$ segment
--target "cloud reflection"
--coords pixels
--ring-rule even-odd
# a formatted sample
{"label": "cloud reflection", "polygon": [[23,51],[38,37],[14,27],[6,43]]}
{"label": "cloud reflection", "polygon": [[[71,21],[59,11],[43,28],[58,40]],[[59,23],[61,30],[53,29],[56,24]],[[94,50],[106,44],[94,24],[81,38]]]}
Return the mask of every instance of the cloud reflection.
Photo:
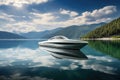
{"label": "cloud reflection", "polygon": [[111,63],[112,61],[113,63],[117,60],[112,58],[113,57],[105,56],[103,57],[99,56],[87,55],[87,56],[89,60],[78,60],[64,59],[60,60],[62,59],[57,59],[53,57],[45,51],[38,48],[34,50],[26,48],[21,48],[17,47],[19,48],[12,48],[0,50],[0,64],[1,68],[3,66],[13,66],[17,65],[24,66],[22,65],[29,67],[49,67],[65,70],[83,69],[92,69],[92,70],[101,72],[111,74],[115,74],[116,68],[113,67]]}

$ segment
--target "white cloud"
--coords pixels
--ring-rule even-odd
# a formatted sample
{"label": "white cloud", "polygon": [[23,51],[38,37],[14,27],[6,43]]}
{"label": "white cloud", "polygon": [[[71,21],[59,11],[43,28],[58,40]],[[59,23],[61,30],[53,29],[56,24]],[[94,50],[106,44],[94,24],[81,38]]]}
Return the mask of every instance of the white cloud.
{"label": "white cloud", "polygon": [[44,3],[49,1],[47,0],[0,0],[0,5],[11,5],[17,7],[21,7],[26,4],[31,4],[36,3],[34,4],[39,4]]}
{"label": "white cloud", "polygon": [[90,24],[99,23],[103,22],[107,22],[111,20],[112,19],[108,17],[109,15],[117,11],[116,8],[116,6],[106,6],[102,8],[97,10],[97,9],[92,11],[92,12],[87,11],[82,13],[83,14],[72,19],[68,20],[66,22],[62,22],[65,24],[72,25],[77,25]]}
{"label": "white cloud", "polygon": [[87,56],[89,60],[84,60],[79,61],[77,60],[72,62],[74,62],[78,65],[79,65],[83,66],[80,68],[85,69],[91,69],[96,71],[103,72],[109,74],[117,74],[115,73],[116,69],[116,68],[113,67],[109,65],[109,66],[105,63],[111,63],[112,62],[113,63],[117,61],[116,59],[112,58],[109,56],[97,56],[91,55],[87,55]]}
{"label": "white cloud", "polygon": [[[13,66],[15,65],[11,63],[22,61],[27,61],[25,60],[30,61],[32,61],[28,63],[29,66],[27,67],[39,67],[37,66],[41,67],[39,66],[51,67],[57,64],[58,66],[58,64],[59,63],[55,62],[55,58],[51,56],[51,55],[44,51],[38,48],[39,49],[34,50],[26,48],[23,49],[18,47],[19,48],[14,48],[4,49],[0,51],[0,53],[4,53],[3,52],[6,54],[0,54],[0,66]],[[25,64],[23,63],[22,63],[23,65]],[[10,55],[8,54],[11,53]],[[37,64],[34,64],[35,63]]]}
{"label": "white cloud", "polygon": [[[113,62],[114,60],[107,56],[102,56],[100,57],[91,55],[87,55],[87,57],[91,58],[89,59],[101,60],[99,61],[109,62]],[[106,57],[107,57],[107,58],[106,59]]]}
{"label": "white cloud", "polygon": [[60,9],[60,13],[64,15],[69,15],[70,17],[74,17],[80,14],[76,13],[78,12],[68,10],[62,9]]}
{"label": "white cloud", "polygon": [[[89,14],[88,12],[89,16],[90,16],[94,17],[92,16],[98,17],[102,17],[103,15],[107,15],[112,14],[112,13],[117,11],[116,8],[116,6],[107,6],[103,8],[98,10],[97,9],[93,11],[91,11],[93,12]],[[83,16],[85,14],[84,12]],[[87,13],[87,12],[86,11],[86,13]]]}
{"label": "white cloud", "polygon": [[90,64],[86,62],[85,63],[81,63],[82,65],[82,69],[91,69],[97,71],[103,72],[109,74],[115,74],[115,72],[114,72],[116,69],[112,67],[107,66],[95,63],[94,64]]}
{"label": "white cloud", "polygon": [[79,66],[74,63],[73,63],[68,66],[61,66],[60,69],[67,70],[73,70],[79,68]]}
{"label": "white cloud", "polygon": [[13,17],[13,15],[9,15],[5,13],[0,13],[0,19],[2,19],[8,21],[12,21],[10,22],[15,21],[15,19],[11,17]]}
{"label": "white cloud", "polygon": [[[103,22],[108,22],[112,20],[113,19],[109,16],[117,11],[116,8],[116,6],[106,6],[100,9],[97,9],[90,12],[90,11],[83,12],[81,15],[73,11],[62,9],[59,11],[58,9],[58,12],[54,12],[42,13],[36,11],[34,12],[22,11],[25,12],[22,16],[9,15],[5,13],[1,13],[0,16],[0,18],[6,20],[7,22],[7,23],[4,21],[0,22],[1,24],[2,22],[2,25],[0,29],[0,30],[12,32],[18,32],[18,33],[22,32],[26,33],[24,32],[37,31],[42,31],[48,29],[46,30],[53,29],[59,27],[65,27],[73,25],[84,25],[95,24]],[[64,16],[68,17],[67,18],[66,17],[63,21]],[[25,20],[26,17],[29,20]],[[68,15],[70,16],[67,16]]]}
{"label": "white cloud", "polygon": [[32,22],[40,25],[46,25],[50,22],[55,21],[56,18],[58,18],[53,15],[55,14],[49,13],[43,13],[45,14],[37,13],[32,13],[35,18],[34,17],[32,21],[34,21]]}
{"label": "white cloud", "polygon": [[[55,14],[52,13],[31,13],[29,14],[30,20],[28,21],[23,20],[14,22],[10,22],[6,24],[5,25],[5,26],[1,28],[1,30],[5,30],[11,32],[18,32],[16,33],[23,32],[24,33],[32,31],[39,31],[43,30],[41,29],[45,27],[46,28],[51,28],[51,26],[53,26],[52,22],[54,22],[57,17],[53,15]],[[16,17],[15,15],[14,17]]]}
{"label": "white cloud", "polygon": [[6,27],[5,25],[3,29],[10,32],[17,32],[15,33],[24,32],[22,33],[33,31],[39,31],[41,30],[37,30],[35,26],[36,26],[36,25],[30,22],[25,21],[21,21],[21,22],[12,23],[6,24]]}
{"label": "white cloud", "polygon": [[81,65],[81,69],[92,69],[92,70],[101,72],[109,74],[117,74],[114,72],[118,69],[114,67],[109,65],[106,65],[110,63],[112,65],[111,62],[113,63],[117,61],[117,59],[114,59],[109,56],[101,56],[87,55],[88,59],[89,60],[70,60],[71,62],[72,63],[66,66],[61,66],[60,69],[67,70],[73,70],[79,68]]}

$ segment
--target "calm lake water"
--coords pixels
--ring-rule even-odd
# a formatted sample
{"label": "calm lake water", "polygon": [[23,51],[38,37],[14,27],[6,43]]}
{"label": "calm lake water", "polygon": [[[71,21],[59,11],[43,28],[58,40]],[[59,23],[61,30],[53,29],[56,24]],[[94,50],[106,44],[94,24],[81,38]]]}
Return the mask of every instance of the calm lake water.
{"label": "calm lake water", "polygon": [[0,41],[0,80],[120,80],[120,41],[89,41],[89,44],[80,50],[88,57],[88,60],[83,60],[65,59],[58,59],[51,56],[49,52],[46,51],[41,49],[38,44],[39,40],[25,40],[19,41],[21,40],[14,41],[16,40],[11,41],[8,40],[4,41]]}

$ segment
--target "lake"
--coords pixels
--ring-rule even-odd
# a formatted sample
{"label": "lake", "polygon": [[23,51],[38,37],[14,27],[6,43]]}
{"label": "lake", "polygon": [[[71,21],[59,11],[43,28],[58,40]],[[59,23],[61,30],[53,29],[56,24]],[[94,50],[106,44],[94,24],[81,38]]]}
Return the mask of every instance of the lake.
{"label": "lake", "polygon": [[54,57],[48,52],[44,50],[39,47],[38,42],[41,40],[0,40],[0,80],[120,80],[120,41],[89,41],[89,44],[87,45],[83,48],[81,50],[88,58],[87,60],[67,59],[59,59]]}

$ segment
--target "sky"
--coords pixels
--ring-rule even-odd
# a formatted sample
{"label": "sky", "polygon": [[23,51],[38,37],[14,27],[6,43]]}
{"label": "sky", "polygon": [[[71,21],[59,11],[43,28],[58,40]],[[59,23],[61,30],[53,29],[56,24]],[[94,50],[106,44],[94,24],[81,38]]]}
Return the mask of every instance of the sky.
{"label": "sky", "polygon": [[97,24],[103,22],[107,23],[119,17],[120,17],[120,0],[0,0],[0,31],[5,31],[17,33],[25,33],[33,31],[39,32],[40,31],[49,30],[54,29],[60,27],[67,27],[73,25],[82,25]]}

